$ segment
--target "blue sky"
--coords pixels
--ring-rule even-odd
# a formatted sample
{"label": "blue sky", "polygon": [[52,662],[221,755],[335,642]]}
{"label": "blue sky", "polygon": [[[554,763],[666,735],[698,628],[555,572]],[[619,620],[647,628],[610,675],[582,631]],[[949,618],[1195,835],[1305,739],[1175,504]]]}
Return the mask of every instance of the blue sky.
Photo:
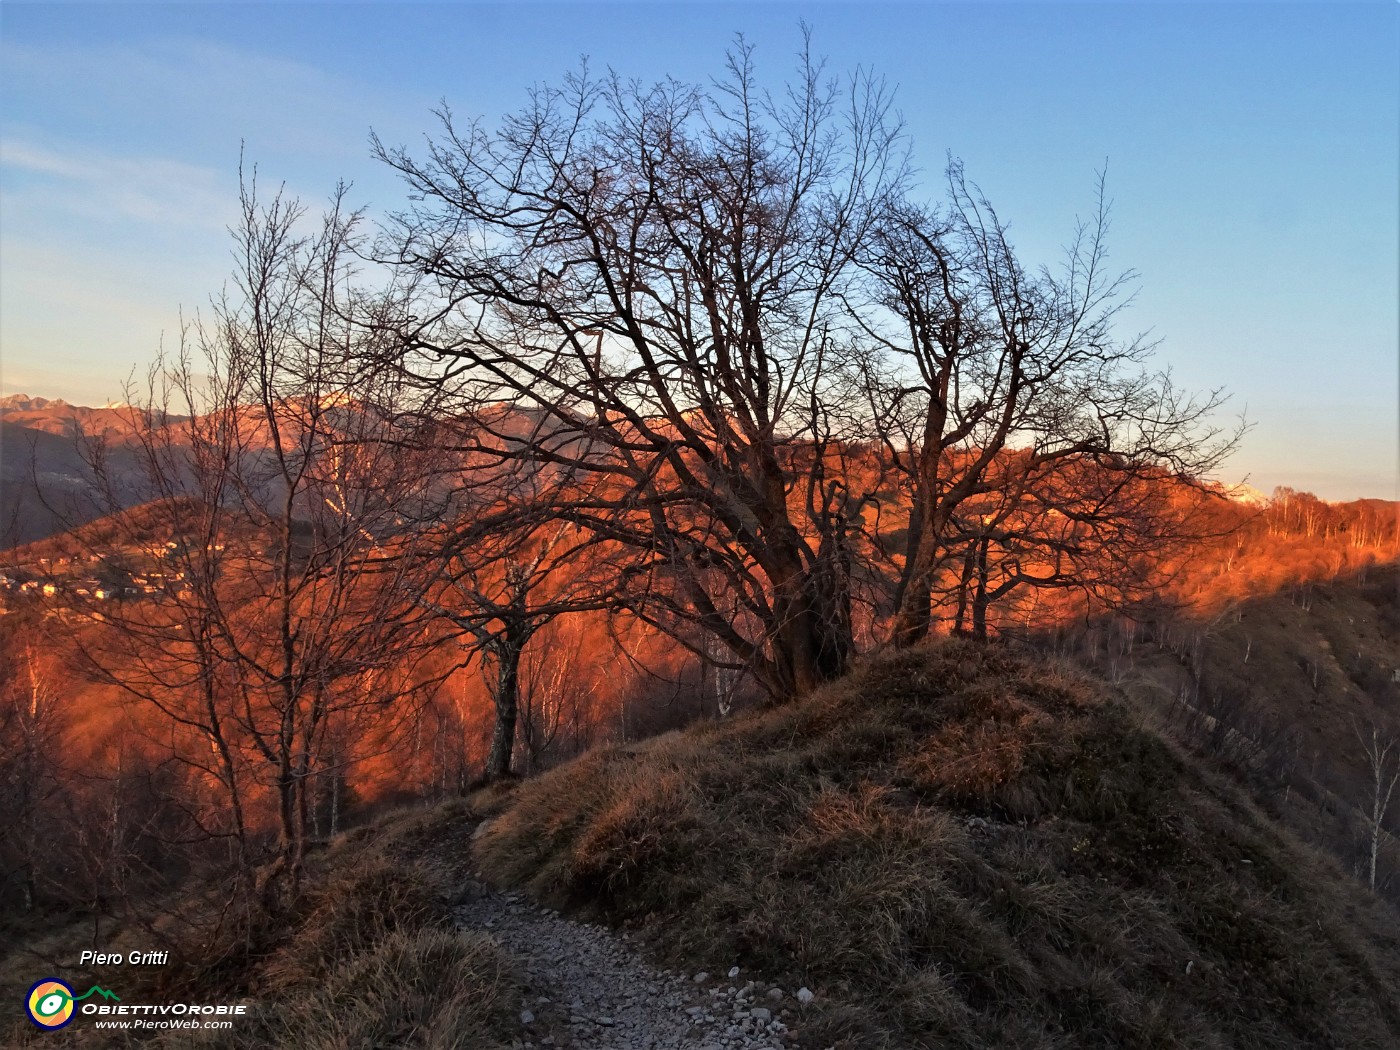
{"label": "blue sky", "polygon": [[1107,161],[1114,216],[1112,262],[1142,275],[1123,334],[1149,330],[1162,341],[1158,356],[1190,387],[1226,386],[1256,426],[1226,473],[1265,490],[1284,483],[1332,498],[1397,495],[1400,174],[1400,3],[1293,4],[828,3],[706,4],[0,4],[0,389],[99,404],[120,397],[121,382],[221,286],[230,263],[225,227],[235,215],[240,142],[262,175],[316,204],[343,178],[354,183],[352,198],[380,212],[402,201],[401,187],[368,156],[371,127],[389,144],[421,142],[440,98],[460,114],[495,116],[520,104],[530,83],[557,79],[581,58],[641,78],[701,79],[717,72],[735,32],[754,42],[762,74],[777,84],[791,67],[803,19],[835,72],[869,65],[894,83],[931,196],[950,150],[995,203],[1026,260],[1054,262],[1077,217],[1092,208],[1095,171]]}

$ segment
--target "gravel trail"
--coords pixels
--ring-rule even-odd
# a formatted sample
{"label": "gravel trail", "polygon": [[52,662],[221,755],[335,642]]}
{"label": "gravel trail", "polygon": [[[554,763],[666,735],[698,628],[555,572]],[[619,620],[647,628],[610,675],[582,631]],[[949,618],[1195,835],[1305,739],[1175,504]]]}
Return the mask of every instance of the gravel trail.
{"label": "gravel trail", "polygon": [[517,1047],[583,1050],[775,1050],[797,1046],[788,1033],[786,1023],[812,995],[804,988],[792,993],[750,980],[735,969],[728,975],[685,975],[652,967],[638,955],[626,938],[604,927],[571,921],[514,893],[499,893],[473,882],[468,901],[457,909],[460,928],[486,931],[517,961],[527,989]]}

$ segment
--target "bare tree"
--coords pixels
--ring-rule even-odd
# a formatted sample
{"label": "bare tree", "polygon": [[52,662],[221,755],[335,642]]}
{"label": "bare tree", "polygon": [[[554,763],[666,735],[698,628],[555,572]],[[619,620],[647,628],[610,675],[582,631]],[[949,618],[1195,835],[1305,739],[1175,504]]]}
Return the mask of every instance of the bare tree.
{"label": "bare tree", "polygon": [[515,406],[490,436],[503,455],[539,470],[567,470],[579,484],[554,515],[631,554],[617,591],[632,612],[731,668],[751,673],[776,697],[795,695],[844,672],[853,650],[843,566],[848,507],[811,448],[840,437],[828,394],[843,331],[837,290],[878,202],[900,179],[889,158],[898,138],[882,84],[860,75],[840,91],[804,49],[797,81],[776,98],[759,89],[747,45],[730,54],[726,77],[707,89],[670,81],[647,88],[614,75],[595,81],[585,69],[558,88],[543,88],[494,132],[441,111],[442,133],[423,161],[375,142],[378,155],[404,176],[418,203],[401,216],[382,254],[418,278],[419,302],[398,327],[403,361],[425,376],[459,381],[475,403]]}
{"label": "bare tree", "polygon": [[522,661],[520,708],[521,741],[525,748],[525,772],[533,773],[553,762],[580,753],[585,743],[585,732],[596,728],[592,711],[601,694],[613,699],[614,682],[600,682],[586,662],[588,657],[598,657],[596,632],[589,638],[589,617],[572,616],[554,620],[527,661]]}
{"label": "bare tree", "polygon": [[1092,455],[1042,459],[1031,449],[1006,450],[986,468],[987,491],[964,500],[953,517],[944,539],[953,567],[934,588],[936,606],[940,590],[952,587],[955,631],[985,640],[992,606],[1023,591],[1075,591],[1090,608],[1130,610],[1151,599],[1160,613],[1169,582],[1183,566],[1182,554],[1218,532],[1205,512],[1216,497],[1207,487],[1180,483],[1149,461],[1132,465],[1112,457]]}
{"label": "bare tree", "polygon": [[[158,362],[132,420],[149,502],[137,511],[117,516],[109,543],[125,556],[144,559],[150,581],[132,601],[93,606],[103,628],[88,652],[96,666],[130,695],[159,711],[176,731],[172,753],[217,789],[199,819],[208,834],[234,842],[236,868],[245,873],[266,855],[254,845],[264,821],[250,810],[265,790],[272,796],[275,843],[257,878],[271,901],[283,886],[296,889],[308,835],[308,816],[319,778],[344,774],[347,739],[365,739],[365,724],[406,718],[425,685],[415,674],[415,645],[425,640],[423,536],[451,499],[437,462],[425,456],[416,434],[430,411],[407,397],[392,375],[364,367],[383,300],[357,290],[353,267],[358,216],[343,212],[343,190],[310,233],[302,208],[279,194],[264,206],[250,182],[242,195],[242,224],[234,231],[238,264],[233,289],[215,302],[212,322],[190,325],[178,355]],[[92,461],[100,477],[105,463],[98,444]]]}
{"label": "bare tree", "polygon": [[1378,860],[1381,844],[1386,834],[1384,824],[1395,789],[1400,783],[1400,743],[1394,736],[1386,736],[1378,725],[1373,723],[1365,734],[1358,725],[1353,725],[1354,733],[1365,754],[1370,782],[1368,797],[1369,813],[1365,813],[1369,834],[1368,883],[1373,892],[1376,887]]}
{"label": "bare tree", "polygon": [[[495,782],[510,773],[521,708],[523,663],[527,645],[538,631],[561,616],[616,607],[616,598],[595,585],[588,563],[598,546],[566,523],[539,529],[498,508],[489,528],[470,527],[465,536],[454,536],[439,567],[441,584],[434,591],[435,600],[424,597],[423,605],[456,626],[470,653],[480,657],[495,711],[492,739],[485,765],[485,779]],[[505,523],[515,517],[513,527]]]}
{"label": "bare tree", "polygon": [[[1108,209],[1100,180],[1097,214],[1077,229],[1060,272],[1027,272],[1009,241],[1006,227],[956,161],[947,170],[948,203],[942,210],[895,201],[863,244],[857,260],[868,278],[851,316],[871,343],[861,368],[881,439],[895,469],[904,478],[910,509],[894,597],[893,640],[909,645],[928,635],[937,580],[948,559],[963,554],[964,572],[976,580],[995,527],[1006,525],[1013,505],[1039,499],[1067,519],[1095,500],[1093,493],[1065,492],[1066,462],[1093,464],[1082,476],[1121,495],[1147,476],[1193,482],[1210,472],[1233,449],[1238,433],[1223,432],[1208,422],[1223,400],[1217,391],[1198,398],[1179,393],[1166,373],[1152,373],[1144,367],[1153,347],[1140,338],[1123,344],[1112,331],[1132,275],[1106,272]],[[976,511],[977,521],[959,520],[960,511],[1000,490],[1014,497],[997,508]],[[1096,510],[1081,526],[1120,521]]]}

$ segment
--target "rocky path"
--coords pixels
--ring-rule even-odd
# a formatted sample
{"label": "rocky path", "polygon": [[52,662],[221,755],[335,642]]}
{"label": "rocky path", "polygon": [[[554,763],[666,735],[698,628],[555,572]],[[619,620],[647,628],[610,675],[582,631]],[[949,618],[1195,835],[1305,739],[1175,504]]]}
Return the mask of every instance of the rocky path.
{"label": "rocky path", "polygon": [[769,1050],[798,1046],[788,1033],[786,1024],[812,995],[805,987],[794,994],[746,979],[736,968],[718,979],[706,974],[686,975],[653,968],[638,955],[626,938],[604,927],[573,922],[512,893],[500,893],[474,883],[471,897],[457,912],[460,927],[486,931],[517,961],[527,987],[518,1047],[599,1050]]}

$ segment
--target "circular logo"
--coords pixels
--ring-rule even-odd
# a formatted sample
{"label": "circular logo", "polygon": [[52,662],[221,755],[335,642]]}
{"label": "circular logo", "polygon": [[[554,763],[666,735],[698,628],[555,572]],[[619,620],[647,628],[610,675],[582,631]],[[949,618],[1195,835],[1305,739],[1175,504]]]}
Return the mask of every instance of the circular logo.
{"label": "circular logo", "polygon": [[59,1029],[70,1023],[74,1014],[74,996],[71,987],[58,979],[48,978],[35,983],[29,991],[26,1003],[28,1015],[34,1024],[44,1029]]}

